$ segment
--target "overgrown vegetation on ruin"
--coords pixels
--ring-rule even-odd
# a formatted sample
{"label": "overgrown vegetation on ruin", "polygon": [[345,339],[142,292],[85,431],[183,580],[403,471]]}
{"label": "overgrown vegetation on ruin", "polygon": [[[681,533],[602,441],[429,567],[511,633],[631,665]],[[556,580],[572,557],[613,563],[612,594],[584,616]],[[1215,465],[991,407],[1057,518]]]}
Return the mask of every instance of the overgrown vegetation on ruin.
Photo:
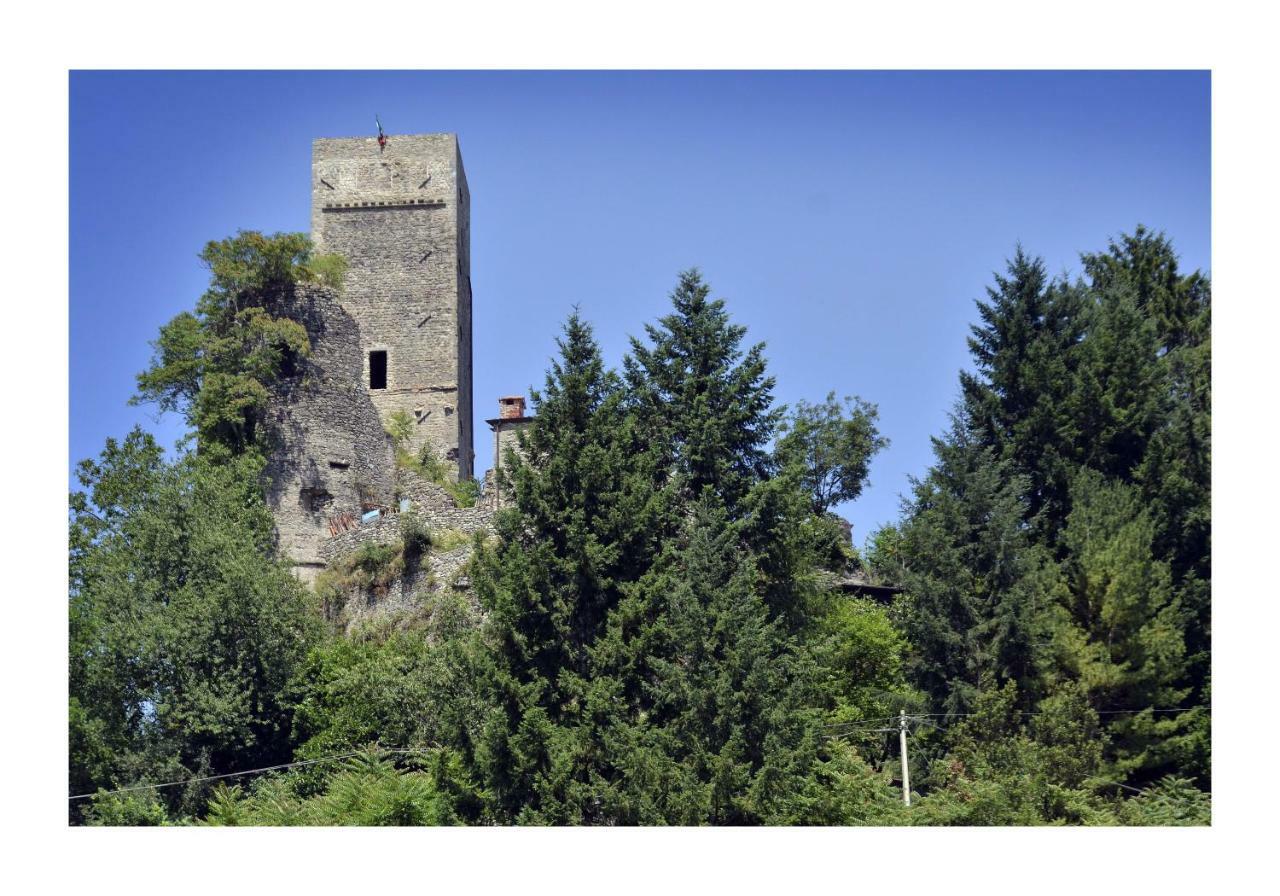
{"label": "overgrown vegetation on ruin", "polygon": [[197,302],[194,312],[182,312],[161,328],[150,367],[138,375],[134,403],[154,403],[162,412],[175,411],[183,415],[201,450],[217,458],[268,448],[263,416],[271,386],[282,378],[297,376],[301,363],[311,354],[310,340],[301,324],[281,313],[281,306],[299,284],[314,284],[340,291],[347,262],[339,256],[316,253],[309,238],[302,234],[264,234],[243,230],[231,238],[208,243],[199,257],[210,272],[210,286]]}
{"label": "overgrown vegetation on ruin", "polygon": [[400,410],[390,414],[386,430],[393,441],[397,467],[412,471],[425,480],[441,487],[449,493],[459,508],[474,507],[479,497],[479,483],[474,480],[459,481],[450,475],[446,462],[438,455],[430,444],[425,444],[416,453],[407,449],[415,426],[412,416],[406,411]]}

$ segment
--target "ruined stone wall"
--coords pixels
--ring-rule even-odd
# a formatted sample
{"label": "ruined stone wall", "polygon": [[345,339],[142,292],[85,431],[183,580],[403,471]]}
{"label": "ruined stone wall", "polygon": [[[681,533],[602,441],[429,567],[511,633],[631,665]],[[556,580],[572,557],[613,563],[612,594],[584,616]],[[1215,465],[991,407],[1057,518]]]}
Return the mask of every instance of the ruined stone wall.
{"label": "ruined stone wall", "polygon": [[[403,513],[413,513],[433,534],[448,529],[465,533],[492,532],[493,511],[483,506],[460,508],[447,491],[408,470],[399,470],[396,492],[398,499],[394,512],[385,513],[377,519],[321,541],[317,552],[325,564],[349,555],[365,544],[393,544],[400,540]],[[346,595],[342,616],[348,628],[364,620],[396,613],[421,611],[433,595],[445,589],[469,595],[470,582],[465,570],[473,554],[473,544],[469,541],[444,551],[433,548],[384,586],[354,589]],[[402,512],[400,501],[408,502]]]}
{"label": "ruined stone wall", "polygon": [[[455,134],[390,136],[384,149],[373,139],[319,139],[313,143],[313,190],[312,237],[321,251],[341,253],[349,264],[342,302],[359,328],[362,365],[357,379],[385,422],[396,410],[409,413],[415,423],[410,450],[430,444],[439,456],[450,459],[460,478],[472,476],[474,451],[471,439],[471,326],[469,254],[469,198]],[[370,389],[370,351],[386,352],[386,388]]]}
{"label": "ruined stone wall", "polygon": [[304,324],[312,343],[312,356],[301,364],[297,375],[283,380],[274,391],[268,413],[273,448],[266,471],[266,497],[275,517],[280,551],[292,559],[300,576],[309,582],[326,561],[320,556],[320,543],[329,536],[328,518],[339,511],[358,510],[363,503],[391,504],[395,495],[395,466],[392,446],[360,377],[362,354],[359,329],[334,292],[316,287],[300,287],[281,300],[277,312]]}
{"label": "ruined stone wall", "polygon": [[460,595],[467,601],[475,618],[479,619],[481,612],[469,590],[471,582],[464,571],[473,553],[469,544],[445,553],[428,555],[422,558],[417,566],[380,589],[372,587],[354,590],[346,596],[341,611],[333,621],[342,623],[348,633],[365,622],[403,614],[420,618],[424,612],[429,613],[440,597],[449,594]]}
{"label": "ruined stone wall", "polygon": [[[453,530],[469,534],[479,531],[492,532],[493,511],[483,506],[464,508],[458,507],[449,494],[439,487],[418,479],[415,485],[401,486],[400,497],[408,500],[407,510],[419,518],[430,531]],[[334,536],[325,537],[318,545],[318,555],[325,564],[350,553],[365,543],[391,544],[400,538],[401,512],[389,512],[374,521],[363,524]],[[399,511],[399,503],[392,505]]]}

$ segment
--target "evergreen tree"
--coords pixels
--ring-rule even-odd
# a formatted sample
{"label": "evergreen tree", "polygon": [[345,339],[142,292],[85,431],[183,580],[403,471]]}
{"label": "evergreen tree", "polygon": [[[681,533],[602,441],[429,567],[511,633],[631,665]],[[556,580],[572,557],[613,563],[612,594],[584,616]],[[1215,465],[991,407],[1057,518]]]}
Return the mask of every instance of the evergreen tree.
{"label": "evergreen tree", "polygon": [[746,327],[731,323],[722,299],[710,300],[710,289],[696,269],[683,272],[671,298],[674,310],[660,319],[658,326],[646,325],[649,347],[634,338],[625,365],[631,400],[650,439],[667,451],[665,461],[687,495],[696,498],[706,486],[716,490],[732,514],[751,486],[768,475],[770,457],[767,447],[781,418],[781,410],[773,408],[774,379],[766,374],[762,343],[742,350]]}
{"label": "evergreen tree", "polygon": [[1130,290],[1116,287],[1099,294],[1086,338],[1079,347],[1072,391],[1063,404],[1070,426],[1063,431],[1066,446],[1074,446],[1073,461],[1108,477],[1131,481],[1146,453],[1149,442],[1166,415],[1165,385],[1158,364],[1155,326],[1141,312]]}
{"label": "evergreen tree", "polygon": [[1026,518],[1035,521],[1041,532],[1052,532],[1065,516],[1072,443],[1063,431],[1062,408],[1070,389],[1078,346],[1084,334],[1086,301],[1077,287],[1048,281],[1043,260],[1026,255],[1020,245],[1007,266],[1007,276],[995,275],[996,286],[988,289],[988,301],[977,303],[981,324],[972,326],[969,345],[977,373],[960,373],[965,415],[982,445],[992,448],[997,458],[1010,462],[1014,471],[1028,479]]}
{"label": "evergreen tree", "polygon": [[663,499],[651,486],[655,477],[652,454],[641,442],[623,403],[620,378],[605,368],[590,329],[575,313],[567,324],[543,391],[533,394],[539,421],[522,442],[524,457],[510,471],[513,507],[498,517],[499,547],[481,553],[474,582],[478,598],[490,615],[488,634],[494,656],[488,679],[493,705],[478,736],[475,763],[491,795],[496,819],[559,823],[598,820],[584,760],[593,748],[585,698],[591,687],[589,651],[626,584],[641,576],[662,539]]}
{"label": "evergreen tree", "polygon": [[624,823],[743,824],[777,822],[792,812],[816,760],[816,712],[806,707],[793,644],[756,591],[758,575],[719,502],[708,492],[690,509],[682,533],[667,545],[661,557],[612,614],[608,633],[593,650],[595,677],[610,696],[611,722],[603,733],[610,754],[606,808],[611,816]]}
{"label": "evergreen tree", "polygon": [[1163,233],[1154,233],[1139,224],[1132,235],[1124,234],[1117,240],[1110,241],[1106,252],[1082,254],[1082,261],[1094,291],[1103,292],[1114,289],[1131,290],[1138,308],[1152,321],[1162,353],[1170,353],[1181,347],[1198,344],[1208,338],[1204,316],[1210,307],[1210,281],[1198,271],[1185,276],[1178,271],[1178,258],[1171,243]]}
{"label": "evergreen tree", "polygon": [[1012,462],[996,458],[993,448],[982,445],[957,415],[947,439],[934,439],[935,464],[924,479],[913,482],[913,496],[900,529],[898,550],[905,559],[900,578],[910,598],[903,625],[912,650],[913,679],[937,705],[949,711],[968,711],[985,674],[999,684],[1013,679],[1022,686],[1024,700],[1038,696],[1038,645],[1046,636],[1043,572],[1047,558],[1035,547],[1025,524],[1027,479],[1014,473]]}
{"label": "evergreen tree", "polygon": [[1116,775],[1127,776],[1136,772],[1147,780],[1177,768],[1195,774],[1207,773],[1207,735],[1201,710],[1172,713],[1190,694],[1185,686],[1187,614],[1174,592],[1168,563],[1158,558],[1153,551],[1155,527],[1134,486],[1105,480],[1099,473],[1083,471],[1073,486],[1073,510],[1062,538],[1069,554],[1064,564],[1065,596],[1070,622],[1057,630],[1056,653],[1066,675],[1080,684],[1098,710],[1118,712],[1107,722],[1115,747]]}
{"label": "evergreen tree", "polygon": [[1155,332],[1159,387],[1169,406],[1149,439],[1133,477],[1137,481],[1155,527],[1154,548],[1168,563],[1182,602],[1195,621],[1188,629],[1189,679],[1207,701],[1209,666],[1211,552],[1210,548],[1211,366],[1211,284],[1202,273],[1181,274],[1173,244],[1163,235],[1139,226],[1134,233],[1111,242],[1106,252],[1082,256],[1095,290],[1121,290],[1131,295]]}

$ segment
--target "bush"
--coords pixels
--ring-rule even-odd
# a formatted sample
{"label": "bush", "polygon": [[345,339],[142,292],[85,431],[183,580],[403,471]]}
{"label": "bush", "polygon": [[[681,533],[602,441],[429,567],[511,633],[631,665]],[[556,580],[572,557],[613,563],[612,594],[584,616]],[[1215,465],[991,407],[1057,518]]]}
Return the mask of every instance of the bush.
{"label": "bush", "polygon": [[480,491],[480,485],[475,479],[456,482],[445,482],[444,486],[459,507],[469,508],[474,506],[479,497]]}
{"label": "bush", "polygon": [[400,525],[401,540],[405,557],[416,559],[429,551],[432,547],[433,539],[431,534],[424,521],[414,513],[409,512],[401,514]]}
{"label": "bush", "polygon": [[398,453],[411,437],[413,432],[414,422],[412,416],[404,410],[399,410],[391,414],[388,422],[385,427],[387,434],[391,437]]}
{"label": "bush", "polygon": [[169,823],[166,811],[156,797],[154,791],[146,790],[129,793],[113,794],[101,793],[95,796],[84,814],[86,824],[92,826],[164,826]]}

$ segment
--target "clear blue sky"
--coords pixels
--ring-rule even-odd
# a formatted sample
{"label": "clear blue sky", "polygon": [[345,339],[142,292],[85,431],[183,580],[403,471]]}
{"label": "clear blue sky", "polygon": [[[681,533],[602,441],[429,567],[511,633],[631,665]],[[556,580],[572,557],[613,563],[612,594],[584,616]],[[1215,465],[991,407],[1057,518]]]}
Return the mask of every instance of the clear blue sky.
{"label": "clear blue sky", "polygon": [[[965,339],[977,299],[1019,241],[1057,273],[1078,274],[1078,257],[1140,222],[1169,234],[1188,269],[1210,264],[1210,81],[1208,73],[408,72],[80,72],[70,77],[70,462],[92,455],[139,421],[169,444],[181,434],[180,421],[125,405],[160,324],[194,303],[207,278],[195,257],[205,242],[240,230],[303,231],[309,228],[310,144],[313,137],[373,135],[376,112],[389,133],[458,132],[471,188],[476,420],[493,416],[498,396],[540,385],[560,324],[575,304],[592,321],[610,363],[620,362],[628,337],[665,312],[678,270],[697,265],[752,340],[764,340],[780,403],[821,399],[830,389],[876,402],[890,447],[872,464],[870,488],[859,502],[843,507],[859,544],[878,524],[897,519],[900,497],[931,462],[929,436],[941,431],[958,392],[957,372],[968,364]],[[488,442],[478,439],[477,462],[489,466]]]}

